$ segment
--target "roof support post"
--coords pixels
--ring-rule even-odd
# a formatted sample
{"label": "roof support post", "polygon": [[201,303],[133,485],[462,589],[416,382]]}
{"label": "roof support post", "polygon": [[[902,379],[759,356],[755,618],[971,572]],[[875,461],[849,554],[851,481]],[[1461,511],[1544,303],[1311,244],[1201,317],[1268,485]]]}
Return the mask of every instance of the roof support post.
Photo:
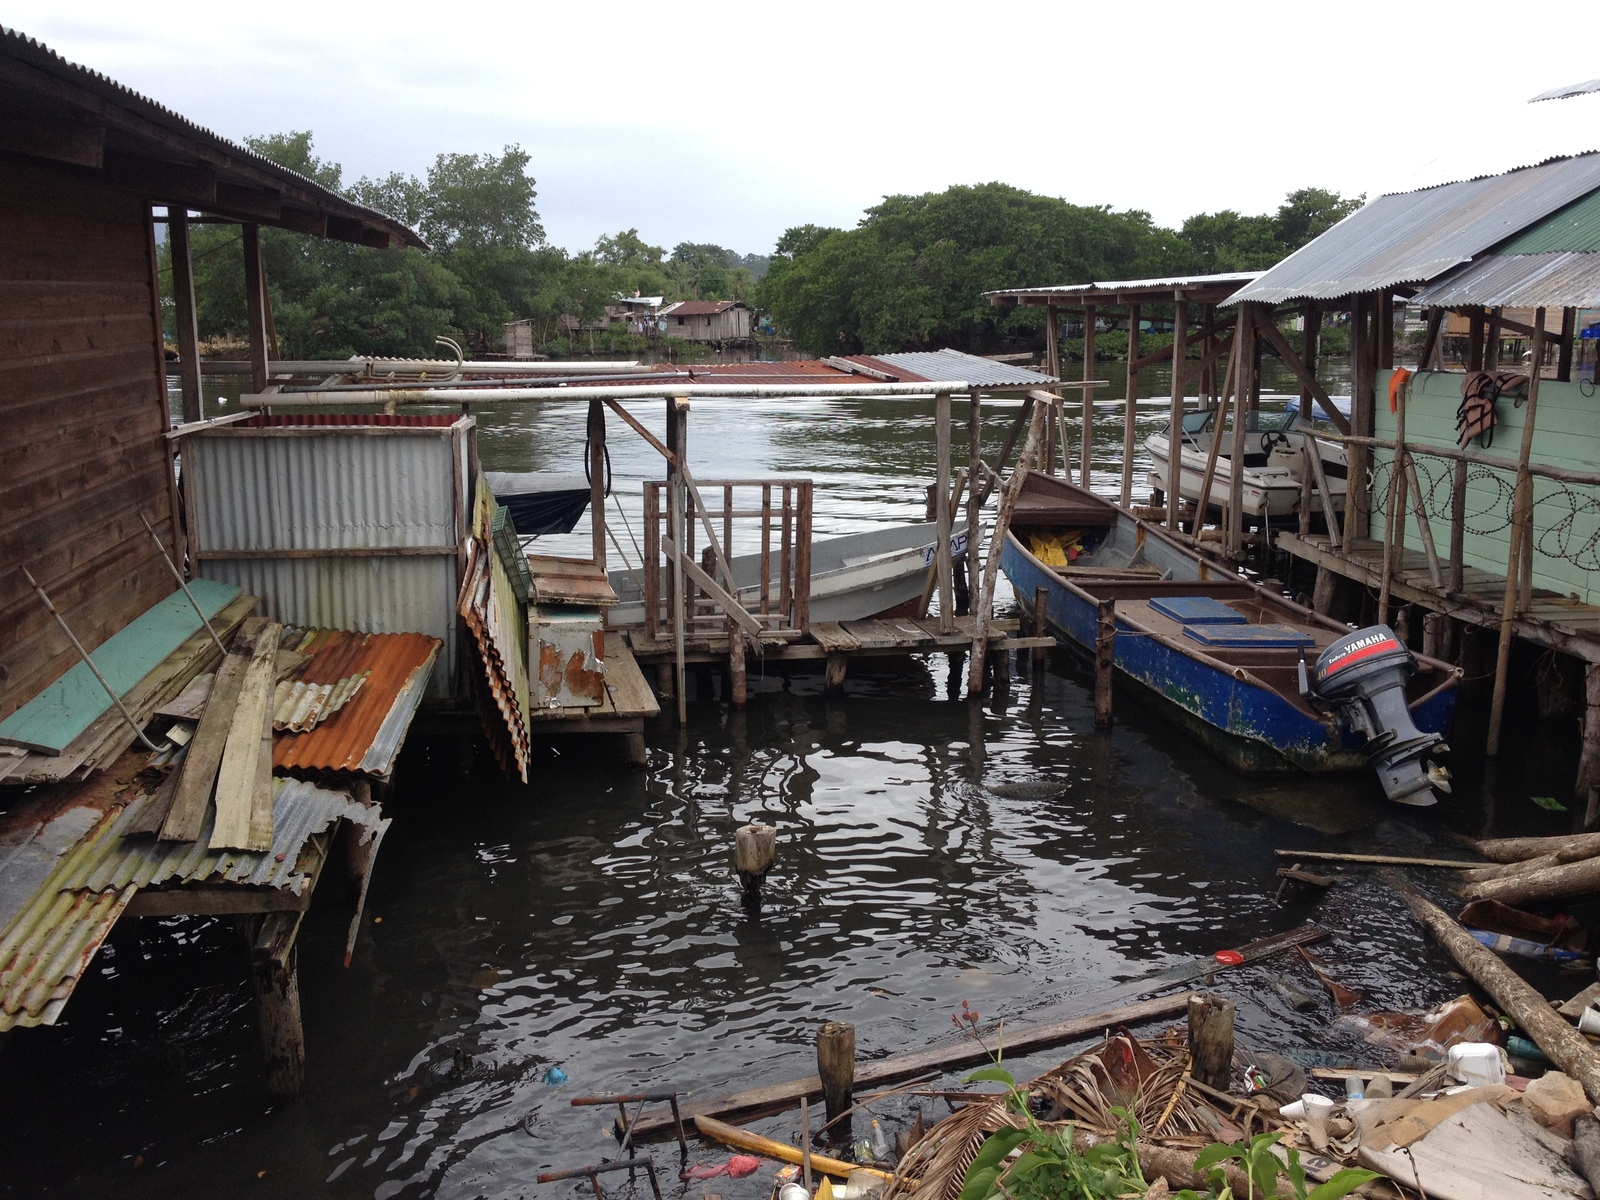
{"label": "roof support post", "polygon": [[1061,377],[1058,338],[1058,311],[1054,305],[1046,305],[1047,320],[1045,354],[1046,373],[1058,379]]}
{"label": "roof support post", "polygon": [[196,308],[193,281],[189,224],[186,209],[180,204],[168,208],[168,230],[176,327],[175,331],[178,347],[183,421],[196,422],[202,419],[202,400]]}
{"label": "roof support post", "polygon": [[1468,371],[1476,372],[1485,369],[1485,347],[1486,335],[1484,310],[1480,307],[1475,307],[1468,313],[1469,327],[1469,340],[1466,367]]}
{"label": "roof support post", "polygon": [[[1314,302],[1308,301],[1302,305],[1301,314],[1302,336],[1301,361],[1308,377],[1315,376],[1320,333],[1321,319],[1320,311]],[[1310,388],[1302,380],[1300,392],[1300,411],[1304,417],[1310,417],[1313,398]]]}
{"label": "roof support post", "polygon": [[[1240,307],[1234,350],[1234,359],[1236,374],[1230,457],[1228,519],[1225,545],[1229,556],[1236,559],[1242,556],[1243,520],[1242,509],[1246,414],[1250,406],[1256,338],[1254,324],[1258,317],[1256,304],[1242,303]],[[1217,438],[1221,435],[1220,415],[1212,437]]]}
{"label": "roof support post", "polygon": [[[1089,490],[1093,441],[1093,411],[1094,389],[1090,387],[1095,371],[1095,329],[1096,313],[1093,305],[1086,305],[1084,317],[1084,356],[1082,377],[1084,384],[1082,399],[1082,451],[1080,469],[1080,485]],[[1070,470],[1067,475],[1070,482]]]}
{"label": "roof support post", "polygon": [[247,222],[243,227],[244,276],[249,353],[254,392],[263,392],[268,385],[267,350],[267,339],[264,292],[265,280],[261,256],[259,225]]}
{"label": "roof support post", "polygon": [[1136,446],[1136,432],[1135,419],[1138,379],[1137,361],[1140,356],[1140,306],[1136,303],[1130,307],[1129,318],[1122,468],[1120,502],[1125,508],[1131,504],[1132,496],[1133,466]]}
{"label": "roof support post", "polygon": [[[1374,353],[1370,319],[1373,303],[1372,295],[1363,293],[1350,296],[1351,386],[1352,396],[1351,433],[1360,437],[1372,437],[1374,425],[1375,382]],[[1370,537],[1371,506],[1367,474],[1372,460],[1372,448],[1362,445],[1350,447],[1346,507],[1347,517],[1346,530],[1347,542]]]}
{"label": "roof support post", "polygon": [[1178,532],[1178,513],[1180,504],[1181,466],[1183,438],[1184,393],[1187,328],[1187,306],[1183,291],[1174,292],[1175,307],[1171,361],[1172,367],[1169,415],[1168,446],[1166,521],[1168,530],[1174,533]]}
{"label": "roof support post", "polygon": [[1556,380],[1562,382],[1571,382],[1577,326],[1577,308],[1567,307],[1563,309],[1563,315],[1557,363]]}

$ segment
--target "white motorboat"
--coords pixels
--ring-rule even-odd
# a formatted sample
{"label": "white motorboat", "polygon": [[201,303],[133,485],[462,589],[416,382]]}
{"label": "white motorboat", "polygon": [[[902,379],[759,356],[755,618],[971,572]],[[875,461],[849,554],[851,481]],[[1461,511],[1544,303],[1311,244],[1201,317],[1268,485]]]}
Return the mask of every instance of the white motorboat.
{"label": "white motorboat", "polygon": [[[1298,515],[1305,461],[1302,451],[1306,437],[1313,435],[1297,421],[1293,413],[1256,411],[1247,415],[1242,480],[1242,512],[1257,519],[1281,519]],[[1189,501],[1198,501],[1217,421],[1216,409],[1184,414],[1178,495]],[[1344,446],[1318,437],[1315,445],[1320,454],[1335,510],[1343,511],[1347,469]],[[1221,511],[1229,501],[1232,482],[1231,432],[1224,428],[1208,498],[1208,508]],[[1148,478],[1151,490],[1170,494],[1168,428],[1148,436],[1144,444],[1153,462]],[[1314,501],[1314,513],[1320,512],[1320,501]]]}
{"label": "white motorboat", "polygon": [[[812,543],[809,612],[811,622],[833,622],[906,615],[918,604],[935,549],[937,523],[927,522],[901,526],[892,526],[816,541]],[[642,573],[623,567],[609,572],[609,580],[619,599],[608,620],[616,627],[643,623]],[[760,553],[735,555],[730,562],[741,601],[753,606],[759,601]],[[965,524],[956,525],[952,539],[953,562],[964,562],[967,543]],[[770,557],[776,571],[776,554]],[[774,577],[772,595],[778,590]]]}

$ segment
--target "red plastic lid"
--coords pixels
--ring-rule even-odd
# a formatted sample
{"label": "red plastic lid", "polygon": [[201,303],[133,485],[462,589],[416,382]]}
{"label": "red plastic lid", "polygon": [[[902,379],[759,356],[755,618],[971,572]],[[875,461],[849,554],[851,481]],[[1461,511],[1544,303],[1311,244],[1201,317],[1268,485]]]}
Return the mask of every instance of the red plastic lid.
{"label": "red plastic lid", "polygon": [[1213,957],[1220,964],[1226,966],[1236,966],[1245,962],[1244,957],[1240,952],[1233,950],[1223,950],[1215,953]]}

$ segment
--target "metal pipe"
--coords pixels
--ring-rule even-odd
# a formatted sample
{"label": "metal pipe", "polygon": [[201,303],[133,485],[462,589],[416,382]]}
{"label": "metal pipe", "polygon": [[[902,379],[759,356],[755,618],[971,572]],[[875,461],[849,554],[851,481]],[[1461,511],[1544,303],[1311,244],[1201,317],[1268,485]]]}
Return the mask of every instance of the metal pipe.
{"label": "metal pipe", "polygon": [[140,518],[151,538],[200,620],[221,654],[226,658],[227,650],[192,594],[182,574],[167,551],[148,518],[141,511]]}
{"label": "metal pipe", "polygon": [[[636,360],[582,361],[469,360],[458,362],[442,359],[351,358],[339,360],[273,360],[269,365],[270,375],[374,375],[436,373],[441,379],[458,374],[539,375],[565,374],[582,375],[630,372],[649,373],[650,368]],[[239,360],[200,360],[201,375],[246,375],[251,374],[250,363]]]}
{"label": "metal pipe", "polygon": [[160,753],[160,749],[147,737],[124,705],[120,697],[95,665],[88,652],[77,638],[54,605],[27,568],[21,568],[22,574],[73,646],[84,663],[104,689],[138,739],[153,753]]}
{"label": "metal pipe", "polygon": [[[463,394],[451,393],[449,403],[519,403],[548,400],[657,399],[665,396],[684,397],[800,398],[807,397],[894,397],[912,399],[932,399],[936,393],[971,390],[971,385],[963,381],[919,383],[839,383],[791,385],[675,382],[666,384],[548,387],[510,387]],[[332,392],[314,390],[292,393],[245,393],[238,402],[243,408],[320,407],[357,404],[436,405],[442,402],[438,393],[420,388],[409,389]]]}

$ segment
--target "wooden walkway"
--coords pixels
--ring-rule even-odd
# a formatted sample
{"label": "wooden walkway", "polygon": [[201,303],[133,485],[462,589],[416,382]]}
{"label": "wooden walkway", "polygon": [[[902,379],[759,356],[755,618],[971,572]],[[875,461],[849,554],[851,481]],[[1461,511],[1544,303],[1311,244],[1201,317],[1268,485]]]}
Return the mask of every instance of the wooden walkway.
{"label": "wooden walkway", "polygon": [[[1480,627],[1499,628],[1506,576],[1471,567],[1464,568],[1462,590],[1453,594],[1433,585],[1424,552],[1409,549],[1391,587],[1393,597]],[[1600,608],[1545,589],[1534,588],[1529,611],[1514,618],[1514,634],[1518,638],[1567,653],[1591,663],[1600,662]],[[1335,551],[1325,535],[1300,536],[1285,531],[1275,536],[1276,545],[1287,553],[1377,591],[1381,584],[1382,543],[1371,540],[1359,540]]]}
{"label": "wooden walkway", "polygon": [[[899,656],[932,653],[957,653],[971,649],[974,625],[970,617],[956,617],[954,632],[940,632],[938,619],[900,617],[844,622],[814,622],[807,636],[792,640],[763,637],[761,655],[768,662],[818,661],[834,657]],[[1054,637],[1012,637],[1019,628],[1019,621],[990,621],[989,649],[993,652],[1055,645]],[[631,630],[627,636],[634,653],[642,663],[672,662],[674,653],[671,637],[650,638],[641,630]],[[692,637],[685,640],[685,662],[727,662],[729,641],[725,635],[713,637]]]}

